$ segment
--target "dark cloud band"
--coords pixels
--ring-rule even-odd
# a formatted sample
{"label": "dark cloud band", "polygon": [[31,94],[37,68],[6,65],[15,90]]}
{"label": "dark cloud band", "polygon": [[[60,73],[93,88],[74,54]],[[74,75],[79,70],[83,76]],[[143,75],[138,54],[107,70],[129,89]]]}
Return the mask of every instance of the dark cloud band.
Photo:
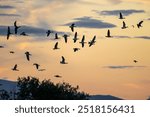
{"label": "dark cloud band", "polygon": [[128,16],[132,14],[139,13],[145,13],[145,11],[144,10],[140,10],[131,9],[127,10],[110,10],[112,11],[108,10],[101,11],[93,10],[100,15],[109,15],[116,16],[117,15],[118,16],[120,12],[125,16]]}
{"label": "dark cloud band", "polygon": [[76,27],[90,28],[111,28],[116,27],[116,25],[109,23],[105,22],[101,20],[94,19],[90,17],[83,17],[79,18],[74,18],[76,19],[73,19],[77,21],[73,22],[65,24],[65,25],[69,26],[70,24],[74,23],[78,26]]}

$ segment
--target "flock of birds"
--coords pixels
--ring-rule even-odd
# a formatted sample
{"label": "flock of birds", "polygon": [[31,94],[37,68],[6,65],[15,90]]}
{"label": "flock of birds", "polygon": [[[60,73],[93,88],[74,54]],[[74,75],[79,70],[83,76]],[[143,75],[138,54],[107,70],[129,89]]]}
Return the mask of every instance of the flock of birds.
{"label": "flock of birds", "polygon": [[[18,30],[22,27],[17,25],[17,21],[15,21],[14,24],[14,34],[16,35],[18,34]],[[88,42],[89,47],[93,46],[96,42],[96,36],[94,36],[93,39]],[[84,47],[87,42],[85,42],[85,36],[84,34],[80,42],[79,42],[81,45],[83,49]],[[11,31],[9,26],[8,25],[7,34],[7,39],[8,41],[10,37],[13,33]],[[27,61],[30,61],[30,57],[33,55],[31,53],[27,51],[27,52],[24,53],[26,57]],[[78,34],[76,31],[73,38],[73,42],[76,43],[77,41],[78,39],[79,41]],[[61,58],[60,64],[69,64],[66,61],[65,57],[63,55]],[[69,27],[71,30],[71,32],[74,32],[76,26],[75,23],[72,23]],[[40,65],[36,63],[33,64],[38,71],[43,71],[46,69],[40,69]],[[65,43],[67,43],[69,35],[65,34],[63,36]],[[18,66],[16,63],[12,69],[14,71],[20,71],[18,70]],[[46,36],[49,37],[51,33],[54,33],[53,31],[49,30],[46,32]],[[58,46],[58,42],[56,42],[54,46],[53,50],[60,49]],[[128,27],[124,21],[123,20],[123,24],[121,28],[124,29],[128,28]],[[141,28],[143,23],[143,21],[141,21],[137,24],[137,28]],[[106,37],[108,38],[112,37],[109,29],[108,29]],[[28,36],[29,35],[25,32],[21,32],[20,35],[24,36]],[[119,15],[119,19],[125,19],[123,15],[122,14],[121,12]],[[80,48],[73,48],[73,51],[76,52],[80,50]],[[55,35],[55,40],[59,39],[58,35],[56,32]],[[53,76],[55,77],[60,78],[63,76],[57,75]],[[10,51],[11,55],[12,54],[16,53],[14,51]],[[134,64],[135,63],[139,62],[137,60],[133,60]],[[4,46],[0,46],[0,48],[4,48]],[[131,26],[134,28],[134,25]]]}

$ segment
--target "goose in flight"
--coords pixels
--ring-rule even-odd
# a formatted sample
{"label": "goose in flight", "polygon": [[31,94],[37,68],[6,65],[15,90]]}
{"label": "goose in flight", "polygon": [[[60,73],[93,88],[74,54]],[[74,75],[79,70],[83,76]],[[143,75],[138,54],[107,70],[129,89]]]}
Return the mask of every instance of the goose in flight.
{"label": "goose in flight", "polygon": [[12,33],[10,31],[10,27],[8,25],[7,36],[7,41]]}
{"label": "goose in flight", "polygon": [[85,41],[85,35],[83,35],[81,42],[78,42],[82,44],[82,48],[83,48],[86,42]]}
{"label": "goose in flight", "polygon": [[76,27],[74,23],[73,23],[68,27],[70,27],[72,32],[74,32],[74,27]]}
{"label": "goose in flight", "polygon": [[62,55],[62,60],[59,62],[62,64],[68,64],[65,60],[65,59]]}
{"label": "goose in flight", "polygon": [[48,38],[48,35],[49,37],[52,32],[53,34],[53,31],[49,30],[46,32]]}
{"label": "goose in flight", "polygon": [[78,39],[77,36],[77,32],[76,31],[73,39],[75,44]]}
{"label": "goose in flight", "polygon": [[135,63],[139,62],[137,60],[133,60],[134,64]]}
{"label": "goose in flight", "polygon": [[15,30],[15,34],[19,33],[18,32],[18,29],[22,26],[17,26],[17,21],[15,21],[14,24]]}
{"label": "goose in flight", "polygon": [[28,36],[29,35],[24,32],[23,31],[20,35],[24,36]]}
{"label": "goose in flight", "polygon": [[89,47],[90,47],[95,44],[96,40],[95,42],[96,38],[96,37],[95,35],[91,41],[89,41],[88,45],[89,43]]}
{"label": "goose in flight", "polygon": [[58,75],[54,75],[54,77],[58,78],[62,78],[62,76]]}
{"label": "goose in flight", "polygon": [[40,65],[36,63],[32,64],[35,66],[38,71],[40,66]]}
{"label": "goose in flight", "polygon": [[15,52],[14,51],[10,51],[9,53],[14,54]]}
{"label": "goose in flight", "polygon": [[110,30],[107,31],[107,36],[105,37],[112,37],[110,34]]}
{"label": "goose in flight", "polygon": [[4,46],[0,46],[0,48],[4,48]]}
{"label": "goose in flight", "polygon": [[28,51],[26,52],[25,53],[26,57],[28,61],[30,61],[30,57],[31,55]]}
{"label": "goose in flight", "polygon": [[59,47],[58,49],[58,42],[56,42],[56,44],[54,46],[53,50],[60,49]]}
{"label": "goose in flight", "polygon": [[66,44],[69,36],[66,34],[63,35],[65,42]]}
{"label": "goose in flight", "polygon": [[145,21],[140,21],[137,25],[138,28],[142,27],[142,23]]}
{"label": "goose in flight", "polygon": [[125,19],[120,11],[119,15],[119,19]]}
{"label": "goose in flight", "polygon": [[129,27],[125,25],[127,24],[123,21],[123,24],[122,29],[125,29]]}
{"label": "goose in flight", "polygon": [[74,52],[76,52],[80,50],[80,48],[73,48]]}
{"label": "goose in flight", "polygon": [[20,71],[17,69],[17,65],[16,63],[12,69],[14,71]]}

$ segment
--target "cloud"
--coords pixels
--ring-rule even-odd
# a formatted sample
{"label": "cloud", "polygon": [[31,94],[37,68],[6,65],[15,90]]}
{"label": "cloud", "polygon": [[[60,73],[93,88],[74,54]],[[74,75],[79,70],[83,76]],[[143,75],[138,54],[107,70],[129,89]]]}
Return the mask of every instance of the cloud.
{"label": "cloud", "polygon": [[13,6],[5,5],[0,5],[0,9],[13,9],[14,7]]}
{"label": "cloud", "polygon": [[147,66],[106,66],[103,68],[116,69],[122,69],[135,68],[142,68]]}
{"label": "cloud", "polygon": [[[22,25],[20,29],[18,29],[18,34],[23,33],[21,32],[25,32],[31,36],[37,36],[35,35],[39,36],[43,36],[46,35],[47,29],[45,29],[37,27],[27,26],[23,25],[23,27]],[[7,34],[7,30],[8,26],[0,26],[0,35],[6,35]],[[14,26],[10,26],[11,32],[14,33]],[[59,34],[64,34],[64,32],[60,32],[52,30],[54,31],[52,32],[57,32]]]}
{"label": "cloud", "polygon": [[20,17],[20,15],[18,14],[5,14],[1,13],[0,16],[11,16]]}
{"label": "cloud", "polygon": [[150,36],[138,36],[136,37],[134,38],[138,38],[150,40]]}
{"label": "cloud", "polygon": [[[46,29],[38,28],[30,26],[22,26],[20,27],[22,28],[18,29],[18,33],[25,32],[28,34],[39,34],[44,33],[45,34],[47,30]],[[6,35],[7,34],[7,30],[8,26],[0,26],[0,35]],[[10,26],[11,32],[14,33],[14,27],[12,26]]]}
{"label": "cloud", "polygon": [[112,36],[115,38],[132,38],[129,36]]}
{"label": "cloud", "polygon": [[116,25],[109,23],[105,22],[101,20],[94,19],[90,17],[83,17],[79,18],[74,18],[76,19],[73,19],[77,21],[65,24],[66,25],[68,26],[72,24],[73,23],[75,23],[77,27],[90,28],[111,28],[116,27]]}
{"label": "cloud", "polygon": [[101,11],[93,10],[100,15],[109,15],[116,16],[117,14],[117,17],[120,12],[125,16],[128,16],[135,13],[145,13],[145,11],[143,10],[138,10],[130,9],[128,10],[110,10],[112,11],[107,10]]}
{"label": "cloud", "polygon": [[149,20],[150,20],[150,18],[146,19]]}
{"label": "cloud", "polygon": [[121,0],[106,0],[109,2],[113,4],[119,4],[123,1]]}

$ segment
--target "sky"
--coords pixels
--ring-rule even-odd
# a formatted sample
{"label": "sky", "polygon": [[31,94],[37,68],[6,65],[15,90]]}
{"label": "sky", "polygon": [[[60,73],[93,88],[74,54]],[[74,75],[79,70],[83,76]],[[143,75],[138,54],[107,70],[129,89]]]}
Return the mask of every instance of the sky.
{"label": "sky", "polygon": [[[150,49],[150,34],[149,30],[150,24],[150,7],[149,9],[150,1],[148,0],[75,0],[74,1],[68,0],[15,0],[0,0],[0,46],[4,46],[4,48],[0,48],[0,78],[16,81],[18,77],[27,76],[35,76],[42,80],[45,79],[50,79],[54,82],[67,82],[74,86],[79,85],[81,91],[87,92],[92,95],[99,94],[116,96],[121,98],[134,100],[135,99],[147,99],[150,95],[150,57],[149,53]],[[30,36],[11,35],[8,41],[6,38],[7,28],[9,25],[13,34],[14,32],[13,23],[17,20],[17,25],[21,26],[17,33],[25,32]],[[58,33],[60,40],[54,40],[54,33],[48,37],[46,35],[46,30],[51,30]],[[90,48],[87,43],[96,35],[96,43]],[[44,71],[37,71],[33,65],[33,63],[39,63],[41,69],[47,69]],[[25,52],[28,51],[32,54],[30,61],[26,61]],[[82,38],[84,34],[86,43],[84,49],[79,42]],[[64,56],[68,64],[64,65],[60,64],[61,56]],[[71,23],[76,23],[75,32],[71,31],[69,27]],[[75,43],[73,43],[73,38],[75,33],[77,31],[79,40]],[[128,25],[128,29],[121,29],[123,20]],[[63,34],[69,34],[67,45],[64,41]],[[113,38],[105,38],[108,29],[109,29]],[[59,44],[59,50],[52,50],[57,41]],[[16,63],[17,63],[19,71],[13,71],[11,70]],[[143,20],[142,28],[138,29],[136,25]],[[119,19],[119,12],[121,12],[125,18],[124,20]],[[72,52],[75,47],[81,48],[78,52]],[[57,74],[62,76],[62,78],[56,78],[53,76]],[[14,51],[14,54],[10,54],[9,51]],[[137,60],[138,62],[134,64],[133,60]]]}

